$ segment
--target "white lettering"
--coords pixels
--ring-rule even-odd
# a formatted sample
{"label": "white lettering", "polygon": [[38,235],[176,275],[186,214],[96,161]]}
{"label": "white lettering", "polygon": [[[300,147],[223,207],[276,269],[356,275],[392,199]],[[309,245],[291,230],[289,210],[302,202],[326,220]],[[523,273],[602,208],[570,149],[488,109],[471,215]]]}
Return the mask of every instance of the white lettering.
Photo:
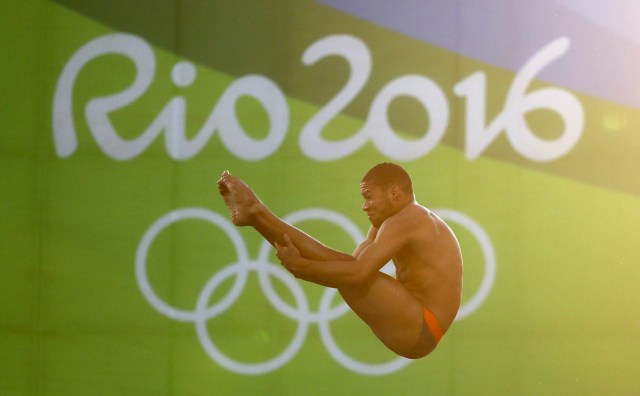
{"label": "white lettering", "polygon": [[[509,90],[505,110],[507,114],[507,136],[515,150],[525,157],[537,161],[550,161],[561,157],[570,151],[578,141],[582,134],[584,123],[584,116],[583,109],[577,98],[566,91],[558,88],[545,88],[526,94],[526,89],[533,79],[542,69],[565,53],[569,46],[569,40],[565,38],[559,38],[546,46],[531,58],[517,75]],[[559,139],[551,141],[544,141],[531,132],[524,118],[525,113],[537,109],[550,109],[560,115],[566,127]]]}
{"label": "white lettering", "polygon": [[[375,98],[370,110],[365,129],[368,129],[373,137],[374,144],[381,152],[391,158],[399,160],[411,160],[419,158],[430,152],[440,141],[446,131],[449,115],[448,105],[443,92],[437,84],[424,76],[414,75],[406,75],[393,80],[384,87]],[[401,95],[413,97],[425,108],[429,115],[429,126],[423,137],[417,140],[405,140],[397,136],[392,129],[388,121],[388,107],[392,100]]]}
{"label": "white lettering", "polygon": [[[53,125],[54,141],[57,154],[62,157],[70,156],[77,149],[77,141],[74,117],[72,112],[73,92],[77,77],[84,66],[97,57],[111,53],[126,56],[135,63],[137,74],[134,83],[125,91],[108,99],[94,99],[91,114],[94,118],[89,126],[96,141],[106,154],[115,159],[137,155],[140,151],[131,153],[128,148],[118,144],[122,140],[107,126],[102,127],[95,124],[101,117],[96,112],[102,107],[122,107],[136,99],[149,87],[155,73],[155,58],[151,49],[146,42],[134,36],[126,34],[112,34],[94,40],[86,44],[75,53],[66,65],[59,80],[54,94],[53,113]],[[147,140],[149,135],[140,137]]]}
{"label": "white lettering", "polygon": [[[279,88],[270,80],[262,76],[253,75],[243,77],[235,81],[223,94],[209,120],[203,129],[210,125],[210,131],[217,127],[222,141],[229,150],[239,158],[247,160],[257,160],[268,157],[276,151],[285,138],[289,121],[289,109],[284,96]],[[239,123],[235,111],[236,101],[243,96],[250,96],[260,102],[266,111],[271,123],[271,129],[267,137],[263,140],[255,140],[246,134]],[[194,143],[194,148],[201,149],[206,143],[207,138],[203,138]]]}
{"label": "white lettering", "polygon": [[[526,91],[536,75],[549,64],[564,54],[569,46],[569,39],[560,37],[543,48],[529,60],[517,74],[508,92],[503,111],[498,114],[485,129],[485,119],[486,75],[481,72],[476,72],[454,86],[454,92],[458,95],[466,98],[466,141],[465,152],[468,159],[474,159],[481,155],[500,133],[504,129],[510,142],[517,152],[528,159],[541,162],[555,160],[567,154],[580,139],[584,125],[584,111],[578,99],[567,91],[557,88],[543,88],[527,94]],[[565,128],[558,139],[550,141],[540,139],[529,128],[524,117],[528,111],[548,109],[557,113],[563,120]]]}
{"label": "white lettering", "polygon": [[[338,141],[329,141],[322,138],[322,129],[358,95],[368,80],[372,66],[369,48],[361,41],[351,36],[335,35],[319,40],[307,49],[303,55],[303,64],[310,65],[327,56],[340,56],[347,60],[351,72],[347,83],[340,92],[312,117],[301,131],[300,146],[303,152],[312,159],[323,161],[329,161],[342,158],[358,150],[371,139],[377,148],[388,157],[400,160],[408,160],[418,158],[426,154],[438,144],[445,132],[448,120],[448,106],[442,90],[431,80],[425,77],[414,75],[402,76],[387,84],[378,94],[372,104],[364,126],[349,138]],[[405,141],[397,136],[392,129],[387,118],[388,107],[392,100],[401,95],[411,96],[420,102],[430,114],[430,127],[424,137],[418,141]]]}
{"label": "white lettering", "polygon": [[[217,130],[224,147],[238,158],[250,161],[266,158],[276,152],[286,137],[290,118],[288,105],[281,89],[272,81],[264,76],[250,75],[238,78],[222,94],[203,125],[191,140],[186,135],[187,100],[181,96],[173,96],[140,136],[131,140],[122,139],[111,122],[109,115],[128,106],[143,95],[155,78],[156,60],[151,47],[143,40],[130,34],[111,34],[94,40],[81,47],[67,63],[56,86],[53,109],[53,128],[55,148],[58,156],[67,157],[74,153],[78,146],[73,111],[73,93],[78,76],[86,64],[99,57],[109,54],[125,56],[136,66],[136,79],[127,89],[114,95],[91,99],[85,107],[85,116],[90,131],[100,149],[114,160],[129,160],[141,154],[164,130],[167,152],[174,160],[187,160],[200,152]],[[318,161],[333,161],[349,156],[371,141],[382,154],[397,160],[413,160],[426,155],[441,142],[449,123],[449,107],[445,94],[437,83],[425,76],[415,74],[400,76],[386,84],[374,98],[362,128],[346,138],[339,140],[325,140],[322,135],[323,129],[358,96],[368,81],[372,68],[371,54],[366,44],[356,37],[345,35],[332,35],[319,40],[307,48],[302,57],[303,65],[311,65],[328,56],[339,56],[347,61],[350,73],[344,87],[301,128],[299,142],[301,150],[308,158]],[[503,130],[514,149],[525,158],[535,161],[552,161],[565,155],[579,142],[584,126],[584,112],[578,99],[567,91],[553,86],[526,93],[527,89],[542,70],[565,53],[569,46],[568,38],[559,38],[544,47],[530,58],[516,75],[509,89],[503,109],[486,125],[486,75],[482,72],[475,72],[452,87],[454,93],[466,99],[465,154],[469,160],[479,158]],[[388,107],[399,96],[410,96],[422,105],[429,117],[429,126],[420,139],[404,139],[393,130],[388,119]],[[267,114],[270,126],[267,136],[262,139],[255,139],[248,135],[238,120],[235,108],[238,100],[245,95],[258,101]],[[524,115],[533,110],[549,110],[559,115],[565,127],[558,139],[546,140],[539,137],[528,127]],[[172,80],[177,87],[188,87],[196,80],[196,69],[191,63],[184,61],[176,64],[172,71]]]}
{"label": "white lettering", "polygon": [[363,128],[348,139],[344,139],[340,141],[325,141],[321,136],[322,129],[356,97],[365,85],[369,77],[371,69],[371,58],[369,50],[363,42],[351,36],[343,35],[335,35],[320,40],[310,46],[303,55],[303,64],[311,65],[328,56],[342,56],[349,64],[351,73],[347,82],[343,89],[310,119],[301,131],[300,140],[300,146],[303,152],[312,159],[326,161],[339,159],[347,156],[358,150],[368,139],[367,129]]}
{"label": "white lettering", "polygon": [[[116,160],[129,160],[139,155],[164,131],[167,150],[172,159],[183,160],[191,158],[201,150],[216,130],[220,132],[220,138],[228,149],[238,157],[247,160],[257,160],[267,157],[277,150],[284,139],[288,128],[289,115],[286,100],[280,89],[270,80],[261,76],[245,76],[232,83],[223,94],[204,125],[192,140],[187,139],[185,131],[186,101],[182,96],[172,97],[151,124],[138,138],[129,141],[121,138],[109,118],[109,114],[130,104],[144,94],[155,76],[155,57],[151,48],[146,42],[135,36],[126,34],[113,34],[93,40],[78,50],[66,65],[58,82],[54,98],[53,117],[54,141],[57,154],[62,157],[70,156],[77,148],[77,139],[72,108],[75,81],[84,66],[95,58],[108,54],[124,55],[134,62],[137,74],[134,83],[124,91],[114,95],[92,99],[84,109],[88,126],[95,140],[104,153]],[[241,127],[235,114],[235,104],[241,96],[250,96],[257,100],[265,109],[271,122],[270,130],[266,138],[259,140],[249,137]],[[197,73],[190,63],[180,62],[173,68],[172,77],[175,84],[181,87],[189,86],[195,79]]]}

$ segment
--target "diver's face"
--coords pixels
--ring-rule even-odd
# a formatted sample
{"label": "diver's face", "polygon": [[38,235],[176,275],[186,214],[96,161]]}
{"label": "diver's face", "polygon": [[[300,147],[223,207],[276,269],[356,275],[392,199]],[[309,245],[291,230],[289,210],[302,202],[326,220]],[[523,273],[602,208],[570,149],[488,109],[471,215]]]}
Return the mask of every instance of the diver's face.
{"label": "diver's face", "polygon": [[371,223],[374,227],[379,228],[385,220],[391,216],[393,208],[391,201],[391,197],[388,189],[382,187],[369,182],[364,182],[360,184],[361,194],[364,200],[362,210],[366,212]]}

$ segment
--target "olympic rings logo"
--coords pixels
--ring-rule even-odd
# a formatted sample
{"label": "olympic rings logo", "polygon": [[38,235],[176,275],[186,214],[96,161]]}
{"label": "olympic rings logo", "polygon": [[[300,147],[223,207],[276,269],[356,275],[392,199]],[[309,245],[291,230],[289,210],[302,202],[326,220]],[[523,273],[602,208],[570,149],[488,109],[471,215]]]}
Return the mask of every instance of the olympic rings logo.
{"label": "olympic rings logo", "polygon": [[[171,211],[153,223],[143,236],[138,246],[135,261],[135,272],[138,285],[147,301],[159,312],[174,320],[194,323],[199,341],[209,356],[220,365],[233,372],[248,375],[258,375],[275,371],[290,361],[301,348],[311,324],[317,324],[323,344],[332,357],[345,368],[363,375],[385,375],[399,370],[412,361],[404,358],[397,358],[386,363],[372,364],[359,361],[346,354],[335,342],[329,323],[350,311],[345,302],[331,308],[331,302],[337,293],[336,289],[328,288],[323,292],[317,312],[312,311],[302,288],[295,278],[278,264],[269,262],[269,254],[272,248],[265,240],[259,251],[257,260],[251,260],[243,238],[236,227],[228,220],[215,212],[202,208],[183,208]],[[166,303],[154,292],[147,275],[147,258],[150,247],[159,233],[173,224],[187,219],[204,220],[221,229],[227,234],[237,254],[237,261],[224,267],[210,278],[199,294],[194,311],[179,309]],[[253,270],[257,273],[260,286],[264,294],[275,309],[298,324],[292,340],[280,354],[269,360],[257,363],[242,363],[227,356],[221,352],[209,335],[206,325],[207,321],[219,315],[231,307],[244,289],[248,276]],[[484,254],[485,268],[482,282],[474,296],[461,307],[456,320],[466,317],[478,308],[489,294],[495,278],[496,264],[494,251],[490,239],[482,228],[468,216],[450,209],[435,210],[441,218],[466,227],[478,241]],[[358,228],[347,217],[327,209],[311,208],[292,213],[282,220],[294,224],[307,220],[319,220],[331,222],[346,231],[357,245],[365,238]],[[289,289],[294,298],[296,306],[292,306],[281,299],[271,283],[271,277],[277,278]],[[212,305],[207,304],[220,284],[234,275],[236,277],[227,295]],[[388,274],[394,271],[390,262],[382,270]]]}

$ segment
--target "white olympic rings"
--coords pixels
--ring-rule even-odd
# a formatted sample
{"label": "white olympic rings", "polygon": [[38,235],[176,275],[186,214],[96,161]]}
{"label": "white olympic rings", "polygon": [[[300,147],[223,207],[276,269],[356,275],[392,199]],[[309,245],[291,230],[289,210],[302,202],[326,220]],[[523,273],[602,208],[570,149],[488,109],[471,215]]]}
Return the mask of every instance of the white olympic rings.
{"label": "white olympic rings", "polygon": [[[270,244],[266,241],[262,244],[256,261],[250,260],[242,236],[229,220],[216,213],[204,208],[183,208],[174,210],[154,222],[144,234],[138,246],[135,261],[135,272],[138,285],[147,301],[159,312],[174,320],[194,322],[200,343],[211,358],[227,370],[246,375],[257,375],[275,371],[291,360],[303,345],[310,323],[318,324],[321,339],[331,356],[344,367],[354,372],[365,375],[384,375],[399,370],[412,361],[399,357],[387,363],[374,364],[358,361],[341,350],[330,331],[329,322],[350,312],[345,302],[331,308],[331,302],[337,293],[336,289],[328,288],[323,292],[317,312],[312,312],[303,290],[294,277],[280,266],[269,262]],[[230,239],[237,254],[237,261],[224,267],[210,278],[200,293],[194,310],[178,309],[166,303],[154,292],[147,275],[147,257],[153,241],[164,229],[175,223],[187,219],[204,220],[222,229]],[[206,326],[207,321],[223,313],[236,301],[246,284],[250,271],[257,271],[260,287],[273,307],[288,318],[297,321],[298,325],[293,338],[283,352],[271,359],[260,363],[241,363],[227,356],[219,350],[212,340]],[[481,305],[491,289],[495,273],[495,257],[490,240],[482,228],[467,216],[453,210],[443,209],[436,211],[441,217],[463,225],[478,239],[485,256],[485,274],[479,290],[469,302],[462,306],[456,320],[467,316]],[[324,209],[315,208],[298,211],[284,218],[287,223],[294,224],[307,220],[319,220],[331,222],[346,231],[356,245],[365,238],[359,229],[347,218],[340,214]],[[271,276],[278,278],[290,291],[294,298],[296,306],[291,306],[282,300],[271,284]],[[231,276],[235,276],[235,281],[226,295],[213,305],[208,305],[211,297],[219,285]],[[386,273],[393,273],[393,266],[389,263],[382,270]]]}

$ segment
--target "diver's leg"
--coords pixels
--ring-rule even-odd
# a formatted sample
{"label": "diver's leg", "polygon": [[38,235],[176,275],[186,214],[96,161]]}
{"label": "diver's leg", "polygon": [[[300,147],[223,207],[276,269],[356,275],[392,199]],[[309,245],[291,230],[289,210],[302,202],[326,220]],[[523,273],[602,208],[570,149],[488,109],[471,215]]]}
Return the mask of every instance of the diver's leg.
{"label": "diver's leg", "polygon": [[435,347],[437,342],[426,326],[423,318],[424,308],[421,303],[408,292],[402,284],[395,279],[379,271],[365,283],[337,289],[345,301],[350,307],[372,330],[377,337],[390,349],[397,354],[409,358],[420,358],[430,353]]}

